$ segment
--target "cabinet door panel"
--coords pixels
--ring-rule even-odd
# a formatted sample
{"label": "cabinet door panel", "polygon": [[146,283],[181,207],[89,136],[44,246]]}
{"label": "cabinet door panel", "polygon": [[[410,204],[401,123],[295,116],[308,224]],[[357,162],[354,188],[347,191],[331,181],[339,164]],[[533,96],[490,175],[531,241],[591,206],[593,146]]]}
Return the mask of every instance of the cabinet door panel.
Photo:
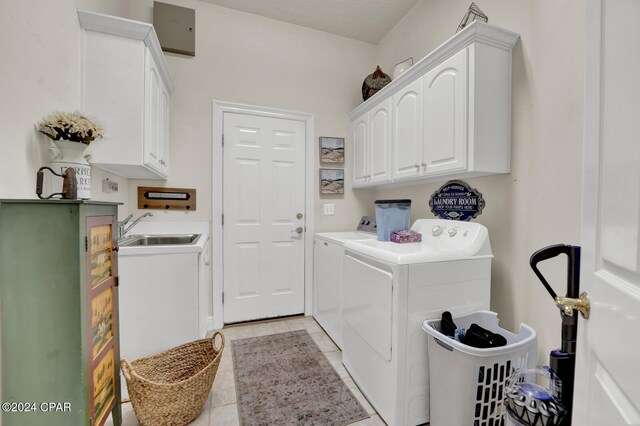
{"label": "cabinet door panel", "polygon": [[367,172],[366,165],[368,128],[367,119],[367,114],[354,121],[352,131],[354,167],[353,172],[353,185],[364,185],[367,180]]}
{"label": "cabinet door panel", "polygon": [[168,175],[169,163],[169,145],[170,135],[169,130],[170,114],[169,116],[170,108],[169,104],[170,100],[169,94],[163,83],[161,84],[160,99],[161,120],[160,125],[160,130],[159,130],[161,138],[159,164],[163,172]]}
{"label": "cabinet door panel", "polygon": [[422,170],[422,152],[423,94],[422,81],[419,79],[398,92],[393,97],[394,112],[392,154],[392,179],[418,176]]}
{"label": "cabinet door panel", "polygon": [[369,114],[369,123],[370,129],[369,140],[370,152],[368,156],[370,163],[369,172],[370,170],[370,183],[376,183],[390,180],[390,154],[392,115],[392,99],[390,98],[372,110]]}
{"label": "cabinet door panel", "polygon": [[160,171],[162,170],[160,161],[162,158],[162,123],[163,119],[162,114],[161,100],[162,92],[162,85],[157,67],[149,51],[147,49],[145,61],[147,68],[147,86],[145,112],[146,116],[145,121],[144,156],[146,165]]}
{"label": "cabinet door panel", "polygon": [[467,123],[467,50],[465,49],[444,62],[426,74],[423,79],[424,85],[424,145],[423,158],[426,174],[434,174],[466,168],[468,127]]}
{"label": "cabinet door panel", "polygon": [[114,289],[115,283],[116,257],[113,252],[114,216],[91,216],[86,219],[86,231],[87,244],[86,269],[87,277],[86,304],[88,341],[89,396],[91,415],[97,425],[103,425],[118,399],[118,387],[115,377],[116,365],[118,361],[117,316],[117,300]]}

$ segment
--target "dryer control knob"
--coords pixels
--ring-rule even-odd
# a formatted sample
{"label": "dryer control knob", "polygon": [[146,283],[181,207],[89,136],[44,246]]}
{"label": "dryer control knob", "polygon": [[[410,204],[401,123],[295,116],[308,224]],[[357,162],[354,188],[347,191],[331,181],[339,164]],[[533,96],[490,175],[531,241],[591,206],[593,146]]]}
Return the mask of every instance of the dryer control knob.
{"label": "dryer control knob", "polygon": [[448,231],[449,236],[452,237],[456,235],[457,233],[457,229],[455,228],[450,228]]}
{"label": "dryer control knob", "polygon": [[444,227],[440,225],[436,225],[432,228],[432,232],[433,236],[437,236],[441,235],[444,230]]}

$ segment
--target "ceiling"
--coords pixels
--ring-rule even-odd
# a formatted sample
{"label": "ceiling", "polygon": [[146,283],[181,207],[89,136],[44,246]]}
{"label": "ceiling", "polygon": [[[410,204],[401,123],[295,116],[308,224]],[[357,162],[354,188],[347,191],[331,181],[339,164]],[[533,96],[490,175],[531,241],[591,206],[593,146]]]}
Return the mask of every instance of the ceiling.
{"label": "ceiling", "polygon": [[418,0],[202,0],[213,4],[259,15],[281,21],[299,25],[370,43],[377,44],[410,9],[416,4]]}

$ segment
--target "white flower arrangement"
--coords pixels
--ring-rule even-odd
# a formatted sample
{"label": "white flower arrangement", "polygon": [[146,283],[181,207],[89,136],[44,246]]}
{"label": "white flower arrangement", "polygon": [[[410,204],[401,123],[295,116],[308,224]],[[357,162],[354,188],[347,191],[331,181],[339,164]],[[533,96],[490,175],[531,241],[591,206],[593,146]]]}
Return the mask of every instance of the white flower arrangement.
{"label": "white flower arrangement", "polygon": [[68,140],[89,145],[93,140],[104,137],[104,129],[97,123],[78,111],[73,112],[53,112],[42,120],[38,125],[38,131],[44,134],[52,140]]}

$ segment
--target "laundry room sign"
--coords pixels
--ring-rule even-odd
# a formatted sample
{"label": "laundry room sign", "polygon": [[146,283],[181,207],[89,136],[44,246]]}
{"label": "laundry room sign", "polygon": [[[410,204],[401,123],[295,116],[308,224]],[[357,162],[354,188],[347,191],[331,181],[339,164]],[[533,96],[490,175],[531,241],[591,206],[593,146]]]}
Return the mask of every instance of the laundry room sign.
{"label": "laundry room sign", "polygon": [[444,219],[463,221],[467,221],[480,215],[485,204],[482,194],[475,189],[470,187],[463,181],[454,180],[448,182],[432,194],[429,203],[432,212],[437,216]]}

